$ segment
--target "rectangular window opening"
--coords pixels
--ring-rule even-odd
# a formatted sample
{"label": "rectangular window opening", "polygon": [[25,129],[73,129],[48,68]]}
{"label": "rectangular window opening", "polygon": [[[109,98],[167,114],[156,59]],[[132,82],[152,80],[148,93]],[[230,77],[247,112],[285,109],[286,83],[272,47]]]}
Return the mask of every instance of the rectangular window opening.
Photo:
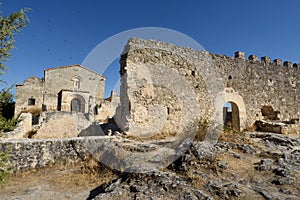
{"label": "rectangular window opening", "polygon": [[35,105],[35,99],[34,98],[30,98],[29,97],[28,102],[29,107],[30,105],[32,105],[30,106]]}

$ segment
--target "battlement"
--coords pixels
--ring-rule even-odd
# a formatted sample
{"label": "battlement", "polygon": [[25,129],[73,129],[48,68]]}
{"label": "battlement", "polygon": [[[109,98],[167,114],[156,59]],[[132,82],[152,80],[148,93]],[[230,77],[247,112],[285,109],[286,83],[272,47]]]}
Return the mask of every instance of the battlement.
{"label": "battlement", "polygon": [[[272,63],[272,61],[271,58],[267,56],[261,57],[260,62],[259,60],[257,55],[251,55],[248,57],[248,61],[251,61],[249,62],[254,63],[261,62],[261,63],[269,65],[283,66],[284,67],[291,68],[300,69],[300,63],[294,63],[294,64],[290,61],[284,61],[283,63],[281,59],[274,59]],[[235,54],[234,58],[243,60],[247,60],[245,58],[245,52],[236,51]]]}

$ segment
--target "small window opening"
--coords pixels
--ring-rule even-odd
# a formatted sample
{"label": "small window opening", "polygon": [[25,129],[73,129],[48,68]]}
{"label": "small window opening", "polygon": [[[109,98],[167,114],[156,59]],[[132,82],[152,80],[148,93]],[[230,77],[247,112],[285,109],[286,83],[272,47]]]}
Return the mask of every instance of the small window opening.
{"label": "small window opening", "polygon": [[191,72],[192,76],[196,76],[194,75],[196,74],[194,70]]}
{"label": "small window opening", "polygon": [[167,107],[167,112],[168,116],[170,113],[170,109],[171,108]]}
{"label": "small window opening", "polygon": [[230,80],[232,80],[232,76],[230,74],[228,78]]}
{"label": "small window opening", "polygon": [[35,105],[35,99],[33,98],[29,98],[28,100],[28,104],[29,106],[34,105]]}

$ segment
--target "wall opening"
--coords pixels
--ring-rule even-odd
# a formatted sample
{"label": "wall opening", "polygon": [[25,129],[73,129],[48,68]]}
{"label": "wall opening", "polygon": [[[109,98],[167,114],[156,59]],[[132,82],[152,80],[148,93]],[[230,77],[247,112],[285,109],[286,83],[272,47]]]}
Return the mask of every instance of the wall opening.
{"label": "wall opening", "polygon": [[228,79],[226,82],[227,87],[231,87],[233,82],[233,80],[231,79],[233,79],[231,75],[230,76],[229,74]]}
{"label": "wall opening", "polygon": [[238,105],[233,102],[228,102],[224,105],[223,110],[223,114],[224,124],[225,126],[230,128],[236,131],[240,131],[240,117]]}
{"label": "wall opening", "polygon": [[278,116],[279,112],[278,111],[274,111],[273,107],[272,106],[268,106],[264,105],[263,107],[262,105],[261,112],[263,117],[264,115],[265,119],[274,120],[279,120]]}
{"label": "wall opening", "polygon": [[58,99],[57,110],[60,111],[61,111],[62,97],[62,92],[61,90],[58,94]]}
{"label": "wall opening", "polygon": [[32,97],[28,99],[28,105],[30,106],[34,106],[35,104],[35,99]]}
{"label": "wall opening", "polygon": [[71,100],[71,111],[78,112],[83,112],[84,114],[84,106],[83,108],[82,103],[80,99],[76,98],[75,98]]}

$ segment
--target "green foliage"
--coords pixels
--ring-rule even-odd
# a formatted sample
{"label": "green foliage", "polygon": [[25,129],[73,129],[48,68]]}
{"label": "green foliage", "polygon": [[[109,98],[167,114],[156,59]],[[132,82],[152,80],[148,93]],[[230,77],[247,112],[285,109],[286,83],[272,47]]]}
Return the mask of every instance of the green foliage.
{"label": "green foliage", "polygon": [[14,130],[14,129],[16,126],[16,125],[19,121],[18,119],[13,117],[12,119],[8,119],[8,120],[6,119],[2,116],[0,116],[0,133],[6,132]]}
{"label": "green foliage", "polygon": [[10,169],[8,164],[9,162],[10,156],[9,152],[5,151],[0,151],[0,187],[2,187],[4,183],[8,180],[10,173],[11,175]]}
{"label": "green foliage", "polygon": [[14,115],[14,96],[11,91],[14,85],[13,85],[7,89],[2,89],[0,92],[0,112],[1,116],[2,116],[7,119],[11,119]]}
{"label": "green foliage", "polygon": [[[27,25],[29,21],[27,17],[26,13],[30,9],[21,9],[20,11],[13,13],[8,16],[4,16],[0,10],[0,76],[6,68],[5,63],[10,56],[11,52],[14,47],[15,40],[14,35]],[[18,121],[17,118],[13,118],[14,112],[14,108],[13,95],[10,91],[13,86],[9,87],[11,88],[1,90],[0,95],[0,133],[13,130]],[[0,5],[1,8],[1,2]]]}
{"label": "green foliage", "polygon": [[13,117],[14,110],[14,106],[13,95],[10,90],[13,86],[9,87],[11,88],[1,90],[0,93],[0,133],[3,132],[12,131],[17,123],[18,122],[18,118]]}
{"label": "green foliage", "polygon": [[[4,64],[10,56],[11,52],[11,51],[14,47],[15,39],[14,40],[15,33],[19,32],[19,31],[27,25],[29,21],[27,17],[26,12],[30,10],[28,9],[21,9],[20,11],[13,13],[8,16],[3,16],[2,12],[0,10],[0,73],[1,75],[6,68]],[[1,7],[1,2],[0,5]]]}

